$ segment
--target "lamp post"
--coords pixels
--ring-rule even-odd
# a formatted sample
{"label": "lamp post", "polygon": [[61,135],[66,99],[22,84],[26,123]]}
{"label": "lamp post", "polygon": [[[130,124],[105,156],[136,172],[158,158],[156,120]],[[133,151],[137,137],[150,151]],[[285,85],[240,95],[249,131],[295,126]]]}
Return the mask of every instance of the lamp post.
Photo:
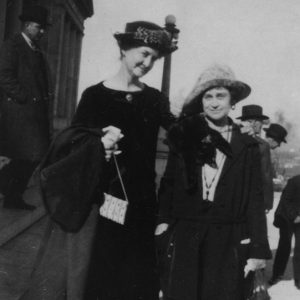
{"label": "lamp post", "polygon": [[[157,179],[157,183],[159,183],[160,179],[165,168],[168,150],[168,146],[164,143],[165,137],[165,130],[161,128],[160,129],[158,136],[156,167]],[[169,97],[170,85],[171,63],[172,54],[170,52],[164,59],[163,71],[162,80],[161,90],[163,94],[167,97]],[[175,51],[177,49],[177,45],[178,35],[180,31],[176,27],[175,22],[176,24],[176,18],[172,15],[168,15],[165,19],[165,26],[164,28],[170,35],[172,43],[172,47]]]}
{"label": "lamp post", "polygon": [[[171,63],[172,54],[171,53],[165,57],[164,60],[163,72],[162,81],[161,91],[168,97],[169,97],[170,83]],[[174,50],[176,50],[177,49],[177,45],[178,35],[180,31],[176,27],[176,20],[175,16],[172,15],[168,15],[165,19],[165,25],[164,29],[170,34]]]}

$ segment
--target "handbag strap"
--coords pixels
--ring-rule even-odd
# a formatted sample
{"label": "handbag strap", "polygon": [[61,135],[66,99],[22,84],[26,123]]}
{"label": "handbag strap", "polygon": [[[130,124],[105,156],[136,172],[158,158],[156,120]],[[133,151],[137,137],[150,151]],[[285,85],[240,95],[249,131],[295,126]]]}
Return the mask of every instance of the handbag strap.
{"label": "handbag strap", "polygon": [[118,164],[115,154],[113,153],[112,155],[114,160],[114,164],[115,163],[118,175],[118,177],[119,177],[122,189],[125,196],[125,200],[128,202],[129,202],[128,199],[124,184],[122,178]]}

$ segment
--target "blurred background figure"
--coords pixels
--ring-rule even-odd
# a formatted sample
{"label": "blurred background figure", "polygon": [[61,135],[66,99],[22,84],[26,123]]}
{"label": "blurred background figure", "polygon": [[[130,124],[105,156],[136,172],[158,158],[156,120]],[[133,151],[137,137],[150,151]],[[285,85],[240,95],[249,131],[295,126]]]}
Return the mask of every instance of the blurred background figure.
{"label": "blurred background figure", "polygon": [[242,132],[247,132],[252,135],[258,142],[261,155],[261,166],[263,186],[264,199],[265,211],[268,212],[272,209],[273,205],[273,173],[274,175],[271,159],[270,146],[261,136],[262,128],[265,120],[269,120],[269,117],[263,114],[263,108],[258,105],[247,105],[242,107],[242,116],[238,117],[243,123]]}
{"label": "blurred background figure", "polygon": [[276,123],[272,123],[268,128],[264,129],[266,133],[266,140],[268,143],[271,149],[273,150],[279,147],[281,147],[280,146],[282,142],[286,143],[287,130],[282,126],[281,125]]}
{"label": "blurred background figure", "polygon": [[0,54],[0,108],[1,112],[0,125],[0,155],[11,159],[10,163],[3,167],[0,172],[1,190],[5,197],[3,205],[5,208],[33,210],[34,206],[25,203],[22,197],[28,181],[33,171],[45,153],[49,145],[51,132],[51,124],[52,102],[50,90],[50,84],[48,68],[45,58],[39,46],[39,42],[45,32],[48,25],[48,10],[41,6],[33,6],[25,8],[19,18],[22,23],[22,30],[11,38],[4,42]]}
{"label": "blurred background figure", "polygon": [[274,285],[284,278],[283,277],[291,251],[291,246],[292,236],[295,235],[295,244],[293,260],[293,264],[294,280],[296,288],[300,290],[300,195],[300,175],[297,175],[288,180],[288,182],[282,193],[279,204],[276,210],[274,218],[274,226],[279,228],[280,238],[279,240],[273,267],[273,271],[271,279],[269,280],[269,284]]}

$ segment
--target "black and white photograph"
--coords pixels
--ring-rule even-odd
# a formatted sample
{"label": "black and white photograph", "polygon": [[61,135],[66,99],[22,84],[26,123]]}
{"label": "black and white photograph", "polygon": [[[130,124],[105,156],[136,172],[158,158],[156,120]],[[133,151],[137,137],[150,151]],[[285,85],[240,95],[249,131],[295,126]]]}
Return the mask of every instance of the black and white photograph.
{"label": "black and white photograph", "polygon": [[0,300],[298,300],[300,296],[300,10],[299,0],[0,0]]}

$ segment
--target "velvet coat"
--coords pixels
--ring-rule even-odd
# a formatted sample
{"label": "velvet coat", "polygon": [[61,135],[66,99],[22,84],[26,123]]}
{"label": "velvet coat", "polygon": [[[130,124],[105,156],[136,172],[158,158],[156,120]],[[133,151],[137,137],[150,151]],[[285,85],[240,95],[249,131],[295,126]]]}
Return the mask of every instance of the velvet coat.
{"label": "velvet coat", "polygon": [[300,215],[300,175],[293,177],[289,179],[286,186],[283,191],[277,208],[274,215],[274,225],[279,228],[288,226],[291,227],[293,226],[293,222],[296,217]]}
{"label": "velvet coat", "polygon": [[45,154],[49,145],[52,125],[52,112],[53,101],[51,91],[51,85],[48,67],[43,53],[39,50],[35,51],[31,49],[21,34],[19,33],[3,43],[0,55],[0,154],[15,159],[20,159],[34,161],[40,161]]}
{"label": "velvet coat", "polygon": [[[243,270],[247,258],[270,258],[270,251],[267,238],[266,220],[264,210],[261,174],[260,156],[257,142],[253,138],[241,134],[239,128],[233,124],[231,145],[233,152],[233,158],[226,158],[225,163],[216,188],[214,201],[209,210],[206,201],[202,201],[202,183],[201,170],[199,170],[199,189],[194,193],[188,193],[186,189],[185,167],[181,155],[170,152],[166,170],[161,182],[159,193],[159,223],[170,223],[169,229],[157,238],[161,263],[162,280],[165,292],[171,299],[190,300],[206,300],[210,299],[219,300],[239,300],[244,299],[251,282],[250,276],[247,281],[243,279]],[[251,239],[250,244],[241,244],[241,240]]]}
{"label": "velvet coat", "polygon": [[[93,277],[99,290],[94,292],[98,298],[104,300],[109,299],[154,300],[158,299],[159,284],[155,252],[154,233],[157,210],[157,201],[155,185],[155,167],[156,149],[158,130],[161,125],[167,129],[175,120],[174,116],[170,113],[168,100],[157,90],[146,85],[142,91],[130,92],[115,90],[105,87],[102,82],[87,89],[83,94],[72,123],[89,128],[103,128],[110,125],[120,128],[124,136],[118,144],[122,153],[116,156],[128,198],[129,202],[124,225],[118,224],[100,216],[99,221],[99,228],[96,239],[97,259],[93,262],[97,267]],[[121,186],[114,161],[110,160],[106,167],[104,185],[104,191],[120,199],[124,199],[124,193]],[[93,299],[94,295],[91,295],[89,299]]]}

